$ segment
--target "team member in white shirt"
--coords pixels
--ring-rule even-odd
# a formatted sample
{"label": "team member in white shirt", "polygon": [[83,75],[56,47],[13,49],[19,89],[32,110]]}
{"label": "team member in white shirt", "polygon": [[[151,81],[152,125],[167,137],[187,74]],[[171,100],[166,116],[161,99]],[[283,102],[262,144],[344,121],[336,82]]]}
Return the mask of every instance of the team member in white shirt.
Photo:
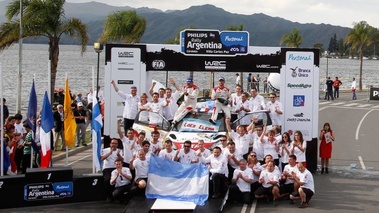
{"label": "team member in white shirt", "polygon": [[149,148],[152,154],[157,155],[158,155],[161,150],[163,147],[162,143],[159,137],[160,137],[160,133],[158,131],[154,131],[151,133],[151,137],[150,146]]}
{"label": "team member in white shirt", "polygon": [[239,123],[239,124],[244,126],[248,126],[251,122],[252,115],[245,115],[250,112],[251,112],[251,104],[249,100],[248,99],[249,95],[247,92],[243,92],[241,96],[241,101],[237,103],[238,104],[234,107],[236,108],[235,112],[238,113],[238,118],[240,118]]}
{"label": "team member in white shirt", "polygon": [[285,197],[297,190],[294,185],[294,178],[292,175],[293,173],[297,174],[299,172],[296,161],[296,156],[294,155],[290,155],[289,158],[289,164],[288,164],[284,167],[281,179],[285,183],[280,186],[280,193],[281,197]]}
{"label": "team member in white shirt", "polygon": [[175,88],[176,89],[174,93],[171,88],[166,88],[165,92],[166,92],[165,100],[163,102],[163,115],[171,124],[174,119],[175,114],[178,109],[178,106],[177,101],[180,95],[180,89],[176,84],[172,78],[170,78],[169,81]]}
{"label": "team member in white shirt", "polygon": [[133,124],[134,124],[134,120],[138,112],[138,104],[140,100],[140,98],[137,94],[137,87],[133,86],[132,86],[130,90],[130,94],[126,94],[123,92],[119,90],[115,81],[113,79],[111,82],[112,86],[113,84],[114,89],[123,100],[125,105],[124,108],[123,112],[124,124],[124,132],[127,132],[127,129],[132,128]]}
{"label": "team member in white shirt", "polygon": [[259,122],[255,119],[252,119],[252,121],[248,128],[248,132],[252,135],[252,140],[250,140],[249,146],[249,150],[252,151],[254,151],[256,154],[257,160],[262,164],[264,164],[264,156],[265,158],[263,144],[260,139],[261,135],[264,134],[262,126],[257,126],[255,129],[255,122]]}
{"label": "team member in white shirt", "polygon": [[[264,154],[265,156],[270,155],[272,156],[276,166],[279,166],[279,141],[276,140],[274,136],[275,134],[273,130],[269,130],[266,137],[263,133],[260,138],[261,142],[263,145]],[[266,128],[264,125],[263,132],[265,132]]]}
{"label": "team member in white shirt", "polygon": [[221,154],[221,150],[218,146],[213,149],[213,154],[206,158],[204,158],[200,156],[201,162],[205,164],[209,164],[208,168],[211,174],[211,179],[213,186],[213,194],[212,198],[215,199],[220,197],[221,193],[225,188],[225,184],[228,176],[227,159],[224,155]]}
{"label": "team member in white shirt", "polygon": [[144,150],[140,150],[138,153],[138,157],[137,159],[135,155],[130,162],[130,168],[131,170],[135,170],[136,177],[135,178],[135,183],[138,187],[140,189],[144,190],[146,187],[147,182],[150,159],[146,157],[146,154]]}
{"label": "team member in white shirt", "polygon": [[241,200],[246,204],[250,204],[251,202],[251,194],[250,196],[251,187],[250,185],[253,181],[253,173],[251,168],[247,167],[247,163],[245,159],[243,159],[239,161],[239,167],[233,171],[233,177],[231,181],[233,184],[229,186],[229,199],[232,200],[241,201]]}
{"label": "team member in white shirt", "polygon": [[185,141],[183,144],[183,148],[176,151],[176,154],[174,159],[175,161],[179,161],[181,163],[186,163],[190,164],[193,163],[197,163],[198,161],[198,157],[197,159],[196,153],[192,148],[191,150],[191,145],[192,145],[191,141]]}
{"label": "team member in white shirt", "polygon": [[176,153],[177,152],[172,149],[173,144],[172,146],[172,141],[170,139],[166,139],[165,143],[164,146],[165,144],[165,149],[161,150],[159,153],[159,157],[167,158],[168,159],[174,161],[174,160]]}
{"label": "team member in white shirt", "polygon": [[148,111],[150,112],[149,115],[149,123],[152,124],[159,124],[163,121],[162,120],[161,116],[163,116],[163,100],[161,103],[159,100],[159,94],[155,92],[152,97],[152,102],[149,103],[149,106]]}
{"label": "team member in white shirt", "polygon": [[278,204],[277,200],[279,197],[279,184],[280,176],[281,176],[280,172],[275,169],[275,165],[273,161],[271,161],[267,163],[267,167],[260,173],[259,183],[263,184],[255,191],[255,197],[258,198],[269,197],[273,196],[274,205],[277,206]]}
{"label": "team member in white shirt", "polygon": [[306,153],[307,141],[305,141],[303,137],[302,132],[297,130],[294,134],[294,139],[291,145],[292,146],[291,153],[292,154],[294,154],[297,158],[297,162],[302,162],[305,167],[306,167]]}
{"label": "team member in white shirt", "polygon": [[129,167],[129,163],[133,156],[133,154],[131,148],[131,147],[136,141],[134,138],[134,130],[132,129],[128,129],[126,133],[127,133],[127,137],[122,133],[121,128],[121,119],[118,119],[117,122],[117,129],[118,133],[123,145],[123,154],[124,162],[123,166],[125,167]]}
{"label": "team member in white shirt", "polygon": [[118,144],[118,143],[117,139],[113,138],[110,143],[110,147],[103,149],[102,150],[101,155],[101,159],[103,162],[103,175],[105,186],[105,190],[107,198],[108,202],[109,201],[113,200],[112,194],[113,188],[114,187],[110,185],[111,174],[114,169],[115,169],[115,165],[114,163],[117,159],[121,159],[123,162],[123,154],[122,150],[117,148]]}
{"label": "team member in white shirt", "polygon": [[284,111],[283,106],[280,102],[276,100],[276,93],[270,93],[269,98],[270,98],[270,102],[269,100],[266,105],[266,109],[270,112],[270,115],[272,122],[273,127],[274,125],[281,126],[282,124],[282,120],[281,122],[282,116]]}
{"label": "team member in white shirt", "polygon": [[228,149],[225,150],[222,154],[227,158],[228,162],[228,180],[231,181],[233,177],[233,173],[235,169],[239,168],[239,161],[243,159],[242,153],[238,150],[236,149],[235,144],[232,140],[231,142],[228,142]]}
{"label": "team member in white shirt", "polygon": [[127,194],[127,198],[126,195],[124,198],[124,194],[127,192],[130,192],[131,188],[132,175],[128,167],[122,167],[123,163],[121,159],[117,159],[115,162],[115,166],[116,168],[112,171],[111,176],[110,184],[115,186],[115,188],[112,194],[113,198],[114,199],[118,201],[123,202],[127,200],[128,197],[129,200],[131,196],[130,193]]}
{"label": "team member in white shirt", "polygon": [[251,109],[253,112],[261,110],[264,110],[266,107],[265,101],[263,96],[259,95],[257,89],[255,88],[251,88],[253,89],[250,89],[251,98],[250,99],[252,109],[251,107]]}
{"label": "team member in white shirt", "polygon": [[252,134],[247,132],[246,131],[244,127],[240,125],[236,127],[236,132],[231,129],[230,122],[230,118],[226,118],[225,120],[225,124],[228,131],[230,137],[234,142],[236,145],[236,149],[238,149],[242,154],[243,155],[247,154],[249,151],[249,147],[250,141],[253,141]]}
{"label": "team member in white shirt", "polygon": [[240,103],[242,99],[241,94],[242,96],[242,87],[239,85],[238,84],[235,88],[235,93],[232,93],[231,96],[231,100],[232,112],[236,112],[237,107],[236,109],[238,103]]}
{"label": "team member in white shirt", "polygon": [[[157,94],[158,92],[159,97],[158,99],[160,103],[164,103],[163,102],[165,99],[165,88],[159,88]],[[153,81],[151,86],[149,90],[149,93],[152,97],[154,93],[154,88],[157,83],[156,81]]]}
{"label": "team member in white shirt", "polygon": [[302,163],[298,163],[298,167],[299,171],[297,174],[293,173],[295,184],[296,185],[300,186],[298,189],[298,193],[294,193],[290,195],[290,199],[293,200],[300,199],[301,201],[299,208],[303,208],[307,207],[311,198],[314,194],[315,193],[314,182],[313,176],[310,171],[306,169]]}
{"label": "team member in white shirt", "polygon": [[198,151],[197,149],[196,154],[198,156],[200,152],[201,154],[204,158],[206,158],[211,155],[211,151],[210,150],[205,148],[204,145],[204,140],[202,139],[201,138],[198,142]]}
{"label": "team member in white shirt", "polygon": [[[225,78],[221,76],[219,79],[219,83],[217,87],[215,87],[212,91],[211,99],[214,100],[215,106],[214,106],[211,118],[209,120],[211,123],[216,124],[218,114],[221,109],[224,113],[226,118],[231,118],[231,110],[229,104],[231,96],[230,93],[230,89],[226,87],[225,86]],[[221,104],[220,100],[221,101],[223,102]]]}

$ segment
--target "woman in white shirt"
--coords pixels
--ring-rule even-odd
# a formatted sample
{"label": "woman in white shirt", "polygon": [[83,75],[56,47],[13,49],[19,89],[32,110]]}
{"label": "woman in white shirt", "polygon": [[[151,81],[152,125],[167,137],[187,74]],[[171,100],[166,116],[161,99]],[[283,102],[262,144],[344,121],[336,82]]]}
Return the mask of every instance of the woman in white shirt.
{"label": "woman in white shirt", "polygon": [[296,131],[295,130],[294,139],[292,143],[292,147],[291,154],[294,154],[297,158],[297,163],[299,162],[303,163],[303,164],[306,169],[306,149],[307,143],[303,138],[301,131]]}

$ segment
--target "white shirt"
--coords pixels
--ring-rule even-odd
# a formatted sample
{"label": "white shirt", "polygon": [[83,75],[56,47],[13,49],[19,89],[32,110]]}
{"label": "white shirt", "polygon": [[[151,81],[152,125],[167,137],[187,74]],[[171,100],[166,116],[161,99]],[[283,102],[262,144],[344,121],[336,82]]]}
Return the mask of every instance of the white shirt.
{"label": "white shirt", "polygon": [[190,164],[192,162],[197,160],[196,152],[194,150],[190,149],[190,151],[186,154],[183,149],[180,149],[178,157],[179,157],[179,160],[177,160],[181,163],[186,163]]}
{"label": "white shirt", "polygon": [[103,101],[104,99],[104,95],[102,90],[99,90],[98,96],[97,95],[97,91],[94,92],[94,97],[98,97],[98,103],[99,102]]}
{"label": "white shirt", "polygon": [[237,93],[232,93],[231,96],[232,107],[232,111],[235,112],[237,108],[237,104],[241,102],[242,102],[242,93],[238,95]]}
{"label": "white shirt", "polygon": [[[103,161],[103,169],[111,168],[115,168],[115,164],[114,164],[116,159],[118,158],[117,154],[119,150],[121,151],[119,153],[122,157],[123,155],[123,154],[122,150],[121,150],[117,148],[116,150],[112,152],[112,154],[105,159]],[[102,149],[101,156],[107,155],[107,154],[111,152],[111,148],[109,146],[108,148]]]}
{"label": "white shirt", "polygon": [[268,110],[270,110],[270,116],[272,121],[272,125],[277,125],[281,126],[282,125],[282,121],[281,120],[282,114],[279,114],[275,112],[276,107],[277,109],[283,113],[284,113],[283,106],[280,102],[276,100],[274,103],[270,101],[268,103],[267,101],[266,108]]}
{"label": "white shirt", "polygon": [[138,158],[133,161],[133,165],[135,169],[136,177],[135,175],[135,180],[139,179],[140,178],[146,178],[148,177],[148,173],[150,160],[151,159],[147,158],[143,161]]}
{"label": "white shirt", "polygon": [[[253,172],[254,171],[262,171],[263,169],[260,163],[258,162],[255,164],[254,164],[252,168],[250,167],[248,168],[251,168]],[[259,179],[259,175],[256,175],[252,172],[253,176],[253,183],[258,181]]]}
{"label": "white shirt", "polygon": [[302,144],[302,146],[304,150],[304,152],[302,152],[299,148],[294,146],[294,142],[291,143],[293,144],[291,144],[293,148],[294,152],[293,153],[297,158],[297,162],[306,162],[306,153],[305,155],[306,150],[307,142],[304,140]]}
{"label": "white shirt", "polygon": [[138,112],[138,104],[140,100],[140,97],[136,96],[138,95],[133,96],[130,94],[126,94],[120,90],[119,89],[118,94],[124,101],[125,106],[124,107],[123,114],[123,118],[130,119],[135,119],[136,116]]}
{"label": "white shirt", "polygon": [[[23,128],[23,124],[22,122],[18,124],[15,123],[14,126],[15,128],[14,133],[20,133],[21,135],[22,136],[27,133],[24,127]],[[18,140],[18,145],[19,145],[23,144],[24,140],[22,137],[21,137],[19,141]]]}
{"label": "white shirt", "polygon": [[246,133],[245,135],[241,136],[237,133],[233,131],[229,132],[229,135],[235,143],[236,145],[236,149],[238,149],[243,155],[247,153],[248,153],[249,145],[250,141],[253,140],[252,135],[253,134]]}
{"label": "white shirt", "polygon": [[[242,159],[243,159],[243,157],[242,153],[238,150],[236,149],[234,153],[231,153],[229,149],[226,149],[222,154],[228,159],[228,156],[235,156],[236,160],[238,161]],[[229,159],[231,160],[228,160],[228,163],[231,167],[235,169],[239,168],[239,165],[235,163],[233,159]]]}
{"label": "white shirt", "polygon": [[279,173],[275,168],[273,172],[270,172],[266,169],[264,169],[261,173],[259,179],[261,178],[265,179],[264,180],[262,184],[263,187],[268,188],[274,185],[273,184],[269,184],[266,182],[271,181],[275,181],[278,183],[275,185],[279,186],[280,175],[280,171]]}
{"label": "white shirt", "polygon": [[175,150],[171,150],[171,152],[168,152],[167,149],[164,149],[159,152],[159,157],[167,158],[168,159],[173,161],[175,157],[176,153],[176,151]]}
{"label": "white shirt", "polygon": [[163,111],[163,105],[162,107],[163,102],[159,102],[159,100],[157,103],[151,102],[149,104],[149,108],[150,108],[152,112],[149,112],[149,116],[150,124],[157,124],[161,123],[162,119],[158,114],[162,115]]}
{"label": "white shirt", "polygon": [[139,121],[142,122],[148,122],[149,118],[149,111],[145,110],[139,110],[140,107],[142,106],[146,108],[149,108],[150,107],[149,103],[147,103],[143,105],[142,105],[140,101],[138,104],[138,113],[139,111],[143,111],[139,114]]}
{"label": "white shirt", "polygon": [[[118,187],[130,184],[132,182],[125,177],[121,175],[121,174],[117,177],[117,169],[116,169],[112,171],[111,175],[111,179],[110,180],[112,186],[112,180],[116,179],[114,178],[118,177],[117,178],[115,183],[115,187]],[[130,168],[122,167],[122,173],[128,176],[132,177],[131,173],[129,169]]]}
{"label": "white shirt", "polygon": [[131,145],[135,143],[135,140],[134,139],[130,140],[125,136],[121,139],[123,146],[123,150],[124,162],[129,164],[129,163],[133,156],[133,153],[131,149],[130,150]]}
{"label": "white shirt", "polygon": [[173,120],[175,114],[178,109],[177,101],[180,95],[179,91],[177,91],[173,93],[169,99],[169,103],[167,105],[167,97],[163,102],[163,116],[168,120]]}
{"label": "white shirt", "polygon": [[305,169],[303,173],[302,173],[299,171],[297,176],[299,177],[301,183],[302,181],[304,184],[305,185],[299,187],[304,188],[310,189],[313,193],[314,192],[315,194],[314,181],[312,174],[308,171],[310,170]]}
{"label": "white shirt", "polygon": [[212,93],[211,98],[214,100],[218,98],[222,98],[226,100],[229,100],[230,96],[231,97],[229,88],[225,87],[221,88],[219,86],[215,87],[212,91]]}
{"label": "white shirt", "polygon": [[[243,171],[238,168],[234,170],[233,175],[233,179],[237,179],[237,175],[240,173],[241,173],[243,177],[247,178],[252,180],[253,178],[252,169],[248,167],[244,170]],[[236,183],[241,192],[250,192],[251,188],[250,187],[250,183],[247,182],[241,178],[238,178],[237,182]]]}
{"label": "white shirt", "polygon": [[87,96],[87,100],[88,104],[93,102],[93,93],[89,93]]}
{"label": "white shirt", "polygon": [[256,154],[259,161],[263,161],[264,159],[264,151],[263,144],[260,140],[260,136],[255,132],[253,134],[253,150]]}
{"label": "white shirt", "polygon": [[[149,150],[153,153],[157,152],[155,151],[159,149],[160,150],[162,150],[162,142],[158,140],[157,143],[152,143],[154,142],[150,141],[150,145]],[[157,154],[159,154],[158,152]]]}
{"label": "white shirt", "polygon": [[224,155],[220,154],[220,156],[216,157],[213,154],[206,158],[200,157],[202,163],[210,163],[211,168],[210,171],[213,174],[217,173],[220,174],[224,174],[226,178],[227,177],[228,177],[227,159]]}
{"label": "white shirt", "polygon": [[[296,163],[294,167],[290,166],[292,165],[287,164],[284,168],[283,171],[283,173],[286,172],[289,174],[287,175],[292,175],[292,171],[293,172],[297,175],[299,172],[297,165]],[[293,182],[295,181],[291,179],[290,180],[287,176],[287,180],[286,178],[285,184],[295,183]]]}
{"label": "white shirt", "polygon": [[264,156],[267,156],[268,154],[272,156],[274,160],[275,159],[276,159],[280,158],[278,156],[278,152],[276,150],[276,146],[278,146],[278,144],[275,138],[273,142],[268,141],[268,137],[264,136],[263,139],[263,144]]}
{"label": "white shirt", "polygon": [[352,89],[356,89],[356,83],[355,79],[352,83],[351,87]]}
{"label": "white shirt", "polygon": [[242,77],[238,76],[236,78],[236,85],[241,85],[241,78]]}
{"label": "white shirt", "polygon": [[289,143],[285,145],[287,149],[289,152],[289,154],[287,153],[286,149],[281,146],[283,145],[280,145],[279,149],[279,153],[281,157],[281,159],[280,157],[282,163],[288,163],[289,157],[289,155],[290,153],[291,155],[292,145],[293,144]]}
{"label": "white shirt", "polygon": [[[250,103],[247,99],[244,103],[241,99],[241,101],[237,103],[236,108],[236,109],[240,110],[238,113],[238,118],[242,118],[239,122],[240,125],[249,125],[251,122],[252,115],[249,115],[245,116],[248,112],[245,111],[245,109],[250,111],[251,108]],[[242,106],[244,110],[241,110],[241,109]]]}
{"label": "white shirt", "polygon": [[260,95],[256,95],[255,97],[251,97],[250,100],[251,104],[251,108],[252,112],[256,112],[254,111],[265,109],[266,105],[265,102],[264,97]]}
{"label": "white shirt", "polygon": [[204,149],[204,150],[202,153],[200,149],[199,148],[196,152],[196,155],[200,153],[201,153],[202,157],[206,158],[210,156],[212,154],[210,150],[208,149]]}

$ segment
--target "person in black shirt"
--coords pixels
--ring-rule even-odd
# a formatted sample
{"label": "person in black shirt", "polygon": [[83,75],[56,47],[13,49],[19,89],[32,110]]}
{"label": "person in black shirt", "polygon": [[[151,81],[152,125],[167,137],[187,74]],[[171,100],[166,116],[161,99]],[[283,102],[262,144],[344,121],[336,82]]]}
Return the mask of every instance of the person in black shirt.
{"label": "person in black shirt", "polygon": [[327,90],[327,95],[325,96],[328,96],[324,98],[326,99],[327,97],[327,100],[330,100],[330,97],[333,101],[334,100],[333,93],[333,80],[329,79],[331,78],[329,76],[326,82]]}
{"label": "person in black shirt", "polygon": [[74,115],[77,126],[76,137],[77,135],[76,147],[79,147],[80,143],[81,139],[82,140],[82,144],[83,146],[87,146],[86,141],[86,126],[85,122],[86,116],[86,111],[84,110],[84,106],[82,102],[78,102],[77,107],[74,111]]}

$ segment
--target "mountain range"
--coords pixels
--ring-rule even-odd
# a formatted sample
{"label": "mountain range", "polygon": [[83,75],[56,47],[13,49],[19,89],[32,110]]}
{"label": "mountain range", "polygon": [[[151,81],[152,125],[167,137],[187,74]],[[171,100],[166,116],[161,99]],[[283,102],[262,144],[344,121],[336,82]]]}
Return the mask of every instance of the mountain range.
{"label": "mountain range", "polygon": [[[335,33],[338,39],[345,38],[351,28],[329,25],[331,24],[318,24],[293,22],[279,17],[273,17],[260,13],[250,15],[246,15],[231,13],[215,6],[207,4],[199,6],[193,6],[187,9],[163,11],[156,9],[144,7],[142,8],[120,7],[114,6],[92,1],[87,3],[65,3],[65,11],[66,17],[75,17],[81,19],[87,26],[90,39],[89,45],[93,44],[101,34],[104,21],[107,15],[120,10],[136,10],[138,14],[146,18],[147,26],[144,34],[141,39],[141,43],[164,43],[171,38],[175,37],[179,29],[192,26],[198,29],[211,29],[224,30],[230,25],[238,26],[242,24],[244,30],[248,31],[250,35],[250,46],[279,46],[279,42],[282,36],[290,32],[297,27],[304,40],[301,47],[313,47],[314,44],[319,43],[323,44],[324,49],[328,47],[331,38]],[[11,0],[0,1],[0,22],[4,22],[6,7]],[[61,44],[76,44],[79,42],[71,39],[62,38]],[[37,39],[28,40],[25,42],[45,43],[46,41],[41,38]]]}

